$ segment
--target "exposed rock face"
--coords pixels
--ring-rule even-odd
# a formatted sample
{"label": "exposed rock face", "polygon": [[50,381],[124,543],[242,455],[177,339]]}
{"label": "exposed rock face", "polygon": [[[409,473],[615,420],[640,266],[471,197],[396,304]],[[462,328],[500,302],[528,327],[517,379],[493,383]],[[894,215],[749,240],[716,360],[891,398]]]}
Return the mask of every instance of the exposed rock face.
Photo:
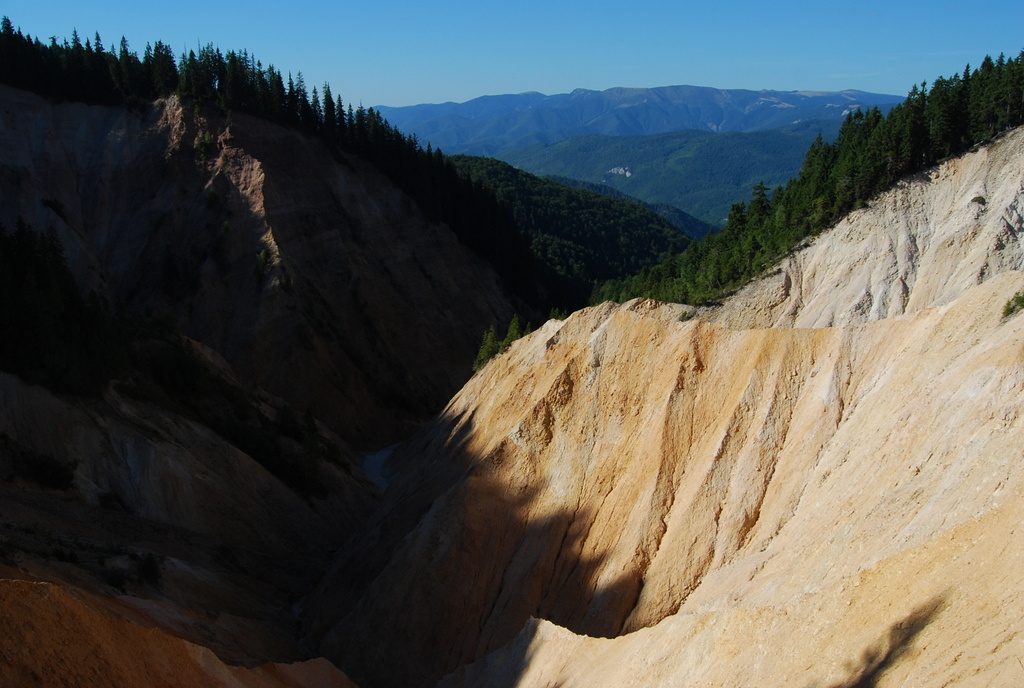
{"label": "exposed rock face", "polygon": [[[931,177],[882,196],[875,208],[899,208],[900,199],[918,199],[902,216],[902,241],[917,241],[917,251],[879,251],[870,229],[845,223],[788,264],[804,267],[804,282],[763,317],[797,328],[745,329],[761,317],[746,312],[754,288],[707,321],[677,322],[681,308],[641,301],[596,307],[546,325],[495,359],[457,394],[440,419],[394,455],[394,470],[418,466],[392,484],[369,541],[352,541],[312,602],[322,649],[365,686],[431,685],[449,671],[445,685],[935,685],[971,680],[983,685],[1014,683],[1020,671],[1024,593],[1012,572],[1021,567],[1024,473],[1019,454],[1024,435],[1024,318],[1002,319],[1003,305],[1024,283],[1018,268],[1024,132],[1015,132],[989,150],[946,164]],[[964,174],[988,179],[986,208],[972,200],[980,188]],[[935,207],[965,209],[935,216]],[[906,284],[903,301],[890,297]]]}
{"label": "exposed rock face", "polygon": [[[581,595],[594,616],[615,611],[600,595],[623,595],[632,606],[616,616],[630,634],[605,642],[572,634],[605,635],[601,626],[541,608],[529,613],[555,621],[529,624],[513,644],[448,679],[447,685],[635,685],[945,685],[971,678],[982,686],[1014,683],[1024,596],[1012,573],[1021,565],[1024,472],[1020,465],[1024,321],[999,322],[1002,304],[1024,284],[1022,273],[1007,273],[945,305],[906,319],[824,330],[728,331],[701,324],[663,324],[618,311],[608,322],[609,333],[642,330],[655,334],[652,360],[687,362],[688,357],[665,347],[672,340],[694,340],[704,368],[694,375],[692,366],[632,379],[656,430],[634,431],[626,418],[610,425],[631,429],[603,453],[619,470],[607,474],[583,454],[579,502],[588,505],[588,484],[611,517],[586,519],[582,547],[561,555],[592,571],[588,584],[561,593]],[[622,351],[641,348],[651,337],[624,338]],[[596,446],[609,445],[606,432],[597,431]],[[663,377],[680,381],[675,396]]]}
{"label": "exposed rock face", "polygon": [[70,265],[82,283],[135,313],[168,318],[181,332],[217,350],[248,380],[314,414],[356,445],[384,446],[409,433],[410,425],[433,415],[465,381],[483,329],[513,312],[491,268],[461,245],[447,228],[429,223],[408,198],[363,161],[347,157],[337,160],[316,140],[239,113],[228,122],[219,116],[187,111],[173,98],[139,112],[75,104],[53,105],[33,95],[0,86],[0,222],[12,229],[19,216],[41,231],[53,227],[64,243]]}
{"label": "exposed rock face", "polygon": [[[0,431],[20,446],[74,468],[73,490],[78,498],[93,505],[112,499],[121,510],[135,516],[215,537],[225,545],[261,551],[269,555],[302,557],[329,548],[361,521],[373,500],[370,482],[349,478],[336,466],[321,464],[321,478],[331,486],[326,500],[305,500],[247,455],[198,422],[175,415],[151,403],[135,400],[111,390],[104,400],[92,402],[61,398],[42,388],[27,385],[16,377],[0,372]],[[353,464],[361,459],[351,456],[346,459]]]}
{"label": "exposed rock face", "polygon": [[938,166],[880,196],[866,209],[854,212],[832,229],[780,263],[774,274],[749,285],[708,318],[732,327],[829,327],[880,319],[917,311],[951,301],[970,286],[981,283],[1006,270],[1024,268],[1024,248],[1021,231],[1024,208],[1024,175],[1020,169],[1024,153],[1024,132],[1017,130],[990,145]]}

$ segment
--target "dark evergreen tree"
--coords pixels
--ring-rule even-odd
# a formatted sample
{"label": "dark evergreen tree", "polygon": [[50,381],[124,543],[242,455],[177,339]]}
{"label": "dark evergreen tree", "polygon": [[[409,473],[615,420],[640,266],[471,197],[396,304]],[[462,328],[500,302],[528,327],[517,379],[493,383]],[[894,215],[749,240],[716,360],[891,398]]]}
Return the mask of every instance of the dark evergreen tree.
{"label": "dark evergreen tree", "polygon": [[158,97],[171,94],[177,89],[179,78],[174,56],[169,46],[161,41],[156,41],[151,50],[147,47],[146,58],[144,62],[152,88],[153,95]]}
{"label": "dark evergreen tree", "polygon": [[333,98],[329,84],[325,83],[323,89],[323,124],[322,131],[326,139],[336,144],[338,142],[337,133],[337,119],[336,104]]}
{"label": "dark evergreen tree", "polygon": [[500,347],[497,338],[495,327],[492,325],[485,331],[481,345],[476,358],[473,364],[473,371],[481,370],[491,358],[498,353]]}

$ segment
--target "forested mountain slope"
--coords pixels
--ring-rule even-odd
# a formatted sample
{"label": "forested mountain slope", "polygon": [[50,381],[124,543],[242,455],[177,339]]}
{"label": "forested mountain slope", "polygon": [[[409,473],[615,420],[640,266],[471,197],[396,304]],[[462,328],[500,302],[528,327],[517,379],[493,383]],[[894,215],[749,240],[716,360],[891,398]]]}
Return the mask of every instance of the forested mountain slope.
{"label": "forested mountain slope", "polygon": [[991,140],[1007,129],[1024,124],[1024,53],[1012,59],[986,57],[978,68],[950,78],[939,77],[931,85],[913,86],[907,100],[885,114],[876,109],[849,113],[834,143],[818,138],[807,151],[799,174],[773,190],[762,183],[756,184],[748,202],[733,203],[725,227],[655,267],[626,280],[606,284],[599,297],[624,300],[638,295],[671,301],[706,304],[730,294],[779,260],[802,240],[834,225],[850,211],[870,204],[877,194],[945,159]]}
{"label": "forested mountain slope", "polygon": [[607,280],[632,274],[643,267],[654,265],[667,254],[677,252],[691,242],[693,236],[685,230],[690,229],[697,235],[706,234],[711,227],[691,217],[685,217],[682,228],[675,226],[653,211],[629,199],[611,197],[594,191],[579,189],[527,173],[495,159],[472,156],[451,156],[451,161],[462,174],[494,191],[497,198],[510,209],[515,220],[529,237],[539,273],[553,275],[544,282],[558,286],[560,292],[551,299],[574,310],[587,304],[595,286]]}
{"label": "forested mountain slope", "polygon": [[714,226],[698,220],[674,206],[662,203],[647,203],[605,184],[583,181],[578,179],[557,175],[545,175],[545,178],[569,186],[592,191],[616,198],[622,198],[638,203],[660,215],[676,227],[693,238],[700,238],[713,230]]}
{"label": "forested mountain slope", "polygon": [[534,174],[561,176],[607,185],[646,202],[671,205],[716,226],[724,224],[732,204],[751,195],[753,189],[760,181],[771,188],[784,183],[799,172],[805,153],[820,133],[827,140],[833,140],[843,120],[807,122],[777,129],[743,133],[737,132],[715,133],[697,130],[689,130],[642,136],[614,136],[592,135],[572,137],[550,144],[540,144],[504,150],[496,154],[498,158]]}

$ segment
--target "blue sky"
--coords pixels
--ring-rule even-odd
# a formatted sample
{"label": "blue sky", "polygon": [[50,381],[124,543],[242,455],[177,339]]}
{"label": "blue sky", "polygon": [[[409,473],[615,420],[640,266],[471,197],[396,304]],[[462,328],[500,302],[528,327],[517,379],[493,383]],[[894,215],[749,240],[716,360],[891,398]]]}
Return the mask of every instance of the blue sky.
{"label": "blue sky", "polygon": [[618,86],[649,87],[686,84],[724,88],[795,90],[860,90],[905,95],[913,84],[961,72],[966,64],[977,65],[986,54],[1016,56],[1024,49],[1024,1],[991,0],[985,3],[902,0],[845,2],[686,1],[524,0],[500,3],[481,1],[314,0],[225,2],[190,0],[138,4],[111,0],[0,0],[0,11],[25,32],[43,40],[68,38],[76,28],[83,39],[98,32],[107,47],[118,44],[122,35],[140,56],[147,42],[164,41],[178,54],[211,42],[224,51],[244,49],[286,74],[302,72],[308,88],[330,82],[333,93],[354,104],[398,106],[429,102],[464,101],[478,96],[535,91],[551,94],[582,88],[600,90]]}

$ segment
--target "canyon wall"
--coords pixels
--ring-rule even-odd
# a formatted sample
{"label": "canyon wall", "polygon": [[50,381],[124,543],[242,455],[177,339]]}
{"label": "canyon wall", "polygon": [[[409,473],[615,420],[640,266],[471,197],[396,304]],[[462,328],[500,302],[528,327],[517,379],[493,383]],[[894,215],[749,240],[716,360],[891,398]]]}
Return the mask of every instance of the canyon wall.
{"label": "canyon wall", "polygon": [[[0,85],[0,226],[10,232],[21,222],[58,237],[75,278],[84,291],[95,291],[120,315],[161,322],[160,334],[137,346],[160,353],[181,332],[206,373],[201,382],[223,379],[229,391],[191,410],[138,382],[132,369],[95,398],[70,398],[0,373],[0,569],[5,577],[51,582],[118,616],[211,649],[225,662],[292,661],[310,656],[296,603],[323,573],[332,550],[361,527],[380,494],[364,474],[358,449],[391,444],[437,411],[466,380],[484,328],[512,316],[512,308],[493,270],[372,167],[357,157],[329,151],[320,141],[252,117],[189,106],[174,98],[131,109],[53,102]],[[306,491],[241,449],[237,437],[211,420],[238,414],[253,420],[243,431],[266,428],[285,463],[310,459],[305,442],[326,443],[330,455],[312,460],[312,482]],[[39,484],[16,467],[27,462],[67,477],[65,484]],[[285,408],[300,427],[293,437],[278,436]],[[164,371],[176,384],[196,384],[176,369]]]}
{"label": "canyon wall", "polygon": [[859,209],[779,263],[771,273],[747,286],[705,317],[732,327],[830,327],[896,316],[949,302],[965,290],[1007,270],[1024,270],[1024,252],[1020,230],[1024,208],[1024,185],[1020,169],[1024,153],[1024,138],[1019,130],[1008,133],[999,140],[898,183],[895,188],[873,199],[867,208]]}
{"label": "canyon wall", "polygon": [[[619,311],[606,321],[609,334],[622,337],[617,356],[653,345],[650,368],[663,369],[667,359],[682,365],[630,378],[648,422],[629,422],[630,412],[611,414],[590,451],[574,453],[575,537],[571,549],[557,548],[564,567],[586,573],[575,586],[559,588],[535,565],[551,595],[527,610],[534,618],[509,645],[448,677],[444,685],[609,685],[692,686],[783,685],[853,686],[1012,685],[1018,678],[1024,596],[1013,572],[1021,567],[1024,473],[1020,463],[1024,401],[1024,320],[1001,320],[1004,302],[1024,285],[1024,273],[1008,272],[946,304],[912,316],[845,328],[736,331],[703,324],[679,324]],[[566,509],[554,495],[567,471],[549,468],[550,462],[519,460],[503,470],[517,435],[513,429],[508,442],[487,454],[480,472],[505,485],[509,472],[539,474],[542,498],[527,508]],[[573,422],[550,436],[583,435],[591,428]],[[575,596],[593,618],[557,605]],[[692,343],[689,356],[665,347],[674,340]],[[584,637],[620,635],[611,640]]]}
{"label": "canyon wall", "polygon": [[[789,259],[781,272],[702,319],[679,322],[684,307],[641,301],[597,306],[544,326],[495,359],[458,393],[438,420],[393,455],[395,476],[368,540],[349,542],[311,604],[322,649],[364,686],[431,685],[450,671],[443,685],[905,685],[941,685],[970,678],[980,685],[1005,684],[1019,671],[1021,595],[1012,573],[1020,566],[1024,365],[1024,319],[1003,316],[1003,306],[1024,284],[1019,267],[1024,133],[1018,130],[991,147],[945,165],[887,194]],[[893,240],[857,223],[876,212],[907,227]],[[781,274],[790,274],[789,295],[762,308],[757,289],[776,298]],[[895,246],[913,235],[918,250],[902,253]],[[795,290],[795,266],[803,266],[802,288]],[[887,298],[904,285],[904,301]]]}

